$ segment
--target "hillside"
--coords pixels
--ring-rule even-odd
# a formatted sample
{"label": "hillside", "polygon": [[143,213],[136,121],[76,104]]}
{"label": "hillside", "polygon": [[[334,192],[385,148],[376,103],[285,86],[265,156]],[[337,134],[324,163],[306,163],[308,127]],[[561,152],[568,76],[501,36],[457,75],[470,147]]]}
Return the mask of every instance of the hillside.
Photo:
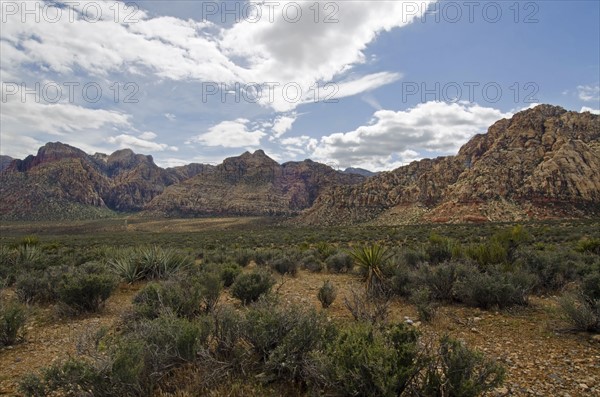
{"label": "hillside", "polygon": [[149,203],[147,207],[148,212],[176,216],[223,215],[294,215],[311,206],[317,197],[327,189],[337,186],[351,185],[364,181],[364,176],[353,174],[346,174],[334,170],[330,167],[310,160],[280,164],[270,158],[260,149],[252,153],[246,152],[240,156],[229,158],[209,172],[202,173],[180,184],[171,186]]}
{"label": "hillside", "polygon": [[139,155],[128,149],[118,151],[110,155],[102,154],[89,155],[77,148],[57,142],[47,144],[38,150],[37,155],[11,162],[0,175],[0,217],[4,219],[62,219],[103,217],[112,215],[112,211],[139,211],[153,198],[162,192],[166,187],[203,171],[207,167],[198,165],[182,169],[162,169],[155,164],[151,156]]}
{"label": "hillside", "polygon": [[393,171],[382,173],[367,180],[362,184],[350,187],[339,187],[319,197],[313,206],[299,218],[299,222],[307,224],[348,224],[366,222],[390,224],[424,222],[505,221],[600,215],[600,116],[589,113],[570,112],[555,106],[541,105],[497,122],[489,128],[487,134],[477,135],[462,147],[457,155],[417,161]]}

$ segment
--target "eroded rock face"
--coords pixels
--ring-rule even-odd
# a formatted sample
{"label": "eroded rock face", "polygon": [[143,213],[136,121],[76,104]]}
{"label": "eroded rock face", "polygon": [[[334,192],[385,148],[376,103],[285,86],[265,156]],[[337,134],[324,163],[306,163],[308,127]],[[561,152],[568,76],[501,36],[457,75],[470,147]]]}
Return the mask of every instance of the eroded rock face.
{"label": "eroded rock face", "polygon": [[568,112],[560,107],[542,105],[516,114],[510,119],[501,120],[491,126],[486,134],[475,136],[461,148],[457,155],[433,160],[423,160],[371,178],[362,184],[348,188],[338,188],[318,198],[314,206],[303,214],[300,220],[306,223],[352,223],[368,221],[385,224],[408,223],[423,221],[450,222],[507,221],[554,217],[599,215],[600,209],[600,117],[589,113]]}
{"label": "eroded rock face", "polygon": [[359,175],[347,175],[336,171],[325,165],[308,160],[301,162],[289,162],[280,165],[261,150],[251,153],[247,152],[239,156],[226,159],[223,163],[182,183],[168,187],[164,193],[152,200],[146,208],[149,213],[153,213],[174,216],[227,215],[293,215],[311,206],[317,196],[327,189],[339,185],[347,185],[361,182],[365,178]]}

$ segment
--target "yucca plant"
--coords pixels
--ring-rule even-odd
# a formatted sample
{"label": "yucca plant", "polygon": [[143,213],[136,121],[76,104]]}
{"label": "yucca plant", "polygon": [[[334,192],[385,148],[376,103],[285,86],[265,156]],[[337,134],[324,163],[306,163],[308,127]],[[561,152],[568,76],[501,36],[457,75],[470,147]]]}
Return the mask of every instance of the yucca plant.
{"label": "yucca plant", "polygon": [[40,263],[42,259],[42,252],[37,246],[33,245],[19,245],[16,250],[15,265],[18,267],[34,267]]}
{"label": "yucca plant", "polygon": [[371,295],[381,291],[382,288],[385,281],[384,275],[382,271],[382,267],[389,258],[390,254],[386,248],[376,243],[369,246],[355,247],[350,253],[363,273],[366,284],[367,293]]}
{"label": "yucca plant", "polygon": [[140,258],[140,265],[145,277],[150,278],[167,278],[181,270],[183,270],[192,264],[190,259],[178,253],[171,249],[163,249],[157,246],[141,248],[139,252]]}
{"label": "yucca plant", "polygon": [[111,258],[108,262],[109,267],[113,270],[113,272],[125,281],[131,284],[139,280],[143,279],[144,275],[142,270],[139,265],[138,261],[134,258],[125,256]]}

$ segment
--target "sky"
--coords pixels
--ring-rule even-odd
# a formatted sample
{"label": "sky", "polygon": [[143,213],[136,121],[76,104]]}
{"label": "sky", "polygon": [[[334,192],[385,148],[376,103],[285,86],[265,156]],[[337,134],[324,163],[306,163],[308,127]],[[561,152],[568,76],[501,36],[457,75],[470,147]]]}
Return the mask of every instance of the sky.
{"label": "sky", "polygon": [[376,171],[391,170],[415,160],[453,154],[475,134],[484,133],[492,123],[543,102],[578,111],[600,113],[600,1],[397,1],[116,1],[0,1],[1,30],[0,35],[0,153],[22,159],[47,142],[61,141],[91,153],[109,153],[124,148],[151,155],[159,166],[168,167],[194,162],[218,164],[225,158],[260,149],[279,162],[313,159],[340,169],[352,166]]}

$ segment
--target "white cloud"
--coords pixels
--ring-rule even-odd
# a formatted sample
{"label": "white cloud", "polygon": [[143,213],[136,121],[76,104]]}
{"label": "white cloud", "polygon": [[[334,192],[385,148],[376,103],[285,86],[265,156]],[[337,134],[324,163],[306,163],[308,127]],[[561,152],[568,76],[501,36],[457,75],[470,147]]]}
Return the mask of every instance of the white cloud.
{"label": "white cloud", "polygon": [[[227,84],[230,90],[233,83],[276,83],[272,100],[266,95],[261,96],[260,104],[281,111],[290,110],[305,102],[315,84],[336,83],[340,87],[336,97],[340,98],[371,90],[394,81],[400,76],[394,73],[383,72],[348,80],[344,77],[356,65],[366,63],[364,50],[381,32],[404,26],[420,15],[407,14],[406,5],[414,2],[397,0],[372,2],[331,2],[327,9],[321,9],[319,19],[315,22],[313,1],[281,1],[274,8],[274,19],[270,22],[267,12],[256,24],[244,19],[229,28],[220,27],[208,22],[199,22],[164,16],[152,17],[141,10],[136,12],[132,22],[125,18],[129,13],[122,2],[104,1],[57,2],[62,4],[62,9],[51,3],[36,2],[48,9],[49,16],[59,12],[62,17],[53,22],[46,19],[24,18],[18,13],[6,16],[7,22],[3,23],[2,68],[7,74],[17,72],[24,64],[35,65],[41,69],[68,75],[79,69],[95,76],[107,76],[111,73],[124,71],[134,74],[153,74],[159,77],[174,80],[192,80]],[[284,11],[290,5],[301,7],[303,17],[297,23],[289,22]],[[298,84],[301,91],[296,102],[284,94],[283,87],[288,83]],[[102,19],[92,23],[84,18],[83,9],[92,10],[99,6]],[[324,23],[323,19],[333,11],[337,23]],[[119,6],[118,20],[114,22],[115,4]],[[422,12],[430,1],[426,0],[419,4]]]}
{"label": "white cloud", "polygon": [[499,119],[512,116],[498,110],[464,102],[459,103],[425,102],[405,111],[380,110],[375,112],[369,124],[345,133],[335,133],[321,138],[312,155],[313,159],[325,162],[332,161],[339,163],[341,167],[356,166],[374,170],[382,170],[389,169],[421,157],[427,157],[427,153],[448,154],[456,153],[460,146],[475,134],[483,132],[492,124]]}
{"label": "white cloud", "polygon": [[210,128],[207,132],[194,137],[189,141],[200,143],[209,146],[219,146],[229,148],[238,148],[259,146],[262,137],[267,134],[261,130],[248,130],[249,119],[240,118],[232,121],[224,121]]}
{"label": "white cloud", "polygon": [[297,117],[296,113],[289,116],[281,116],[275,119],[272,127],[270,128],[273,130],[275,138],[279,138],[283,135],[290,130]]}
{"label": "white cloud", "polygon": [[594,109],[589,107],[583,106],[580,111],[581,112],[589,112],[593,114],[600,115],[600,109]]}
{"label": "white cloud", "polygon": [[170,113],[166,113],[164,114],[165,118],[166,118],[170,121],[174,121],[176,120],[176,116],[174,114]]}
{"label": "white cloud", "polygon": [[593,85],[581,85],[577,87],[579,99],[585,102],[596,102],[600,101],[600,85],[591,86]]}
{"label": "white cloud", "polygon": [[165,144],[154,142],[150,140],[125,134],[121,134],[116,136],[111,136],[106,139],[108,143],[116,145],[120,148],[130,148],[136,151],[151,151],[156,152],[168,150],[173,151],[177,151],[179,148]]}
{"label": "white cloud", "polygon": [[154,140],[157,136],[158,135],[154,133],[149,131],[146,131],[139,135],[139,138],[145,140]]}
{"label": "white cloud", "polygon": [[380,72],[382,73],[377,73],[363,76],[357,79],[343,81],[337,84],[339,91],[334,97],[337,98],[341,98],[355,95],[364,92],[368,92],[380,87],[394,82],[402,78],[402,75],[398,73]]}

